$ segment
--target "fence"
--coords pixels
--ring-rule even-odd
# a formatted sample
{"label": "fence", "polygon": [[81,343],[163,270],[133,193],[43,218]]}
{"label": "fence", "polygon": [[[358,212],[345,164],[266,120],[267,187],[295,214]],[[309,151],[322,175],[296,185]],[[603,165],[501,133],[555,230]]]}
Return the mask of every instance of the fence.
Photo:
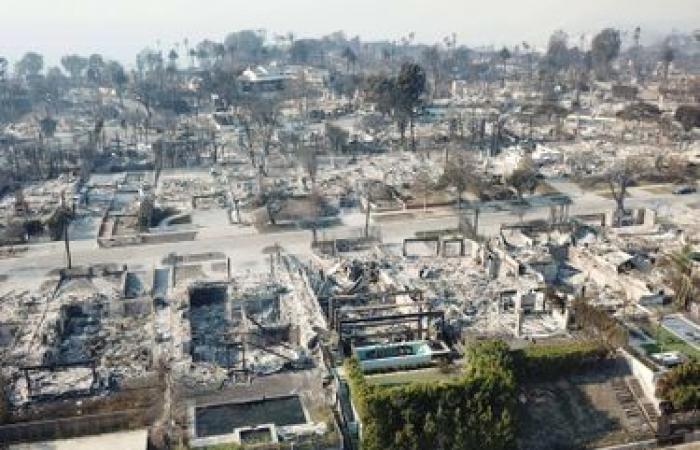
{"label": "fence", "polygon": [[140,428],[150,425],[156,418],[158,411],[154,408],[138,408],[109,413],[39,421],[24,422],[0,426],[0,443],[7,444],[26,442],[33,442],[100,434],[128,429]]}

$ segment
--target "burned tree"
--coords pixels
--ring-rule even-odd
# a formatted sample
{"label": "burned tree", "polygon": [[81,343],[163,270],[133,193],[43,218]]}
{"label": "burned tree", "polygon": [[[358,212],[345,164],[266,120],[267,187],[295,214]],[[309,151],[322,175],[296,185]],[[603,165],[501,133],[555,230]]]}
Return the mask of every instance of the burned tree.
{"label": "burned tree", "polygon": [[263,184],[259,193],[255,200],[255,204],[261,207],[255,215],[256,226],[262,226],[268,223],[273,226],[277,224],[277,217],[283,207],[285,199],[282,191],[281,191],[274,186],[267,186]]}
{"label": "burned tree", "polygon": [[423,206],[424,212],[427,208],[427,199],[430,193],[435,187],[435,183],[430,173],[431,172],[424,168],[417,173],[416,178],[414,184],[414,188],[422,197],[423,202]]}
{"label": "burned tree", "polygon": [[316,183],[318,170],[318,159],[317,155],[316,150],[313,146],[305,146],[301,149],[299,157],[301,164],[309,179],[311,183],[311,191],[315,190]]}
{"label": "burned tree", "polygon": [[668,269],[668,281],[674,292],[674,299],[677,306],[683,310],[689,310],[691,303],[697,301],[700,290],[700,279],[694,272],[693,267],[694,263],[693,258],[693,250],[690,245],[686,245],[681,249],[668,255],[664,260],[664,264]]}
{"label": "burned tree", "polygon": [[613,165],[606,175],[606,179],[613,199],[616,203],[616,209],[614,215],[615,226],[621,226],[626,212],[625,207],[625,202],[628,187],[633,186],[639,176],[645,169],[643,162],[635,158],[626,158],[626,159]]}
{"label": "burned tree", "polygon": [[458,208],[462,209],[462,194],[469,188],[478,189],[481,184],[481,179],[478,173],[477,164],[475,158],[470,154],[462,153],[449,160],[449,162],[446,166],[443,176],[443,181],[448,185],[456,188],[458,196]]}
{"label": "burned tree", "polygon": [[261,172],[265,172],[265,158],[269,155],[275,133],[280,121],[280,99],[275,96],[263,98],[247,98],[242,102],[237,116],[243,130],[242,144],[247,151],[251,159],[251,163],[256,167],[256,149],[260,149],[262,154],[259,159]]}
{"label": "burned tree", "polygon": [[522,200],[523,196],[523,193],[527,191],[533,193],[537,186],[539,181],[537,177],[537,171],[531,158],[527,157],[523,157],[520,162],[519,165],[508,178],[507,181],[516,191],[519,199]]}

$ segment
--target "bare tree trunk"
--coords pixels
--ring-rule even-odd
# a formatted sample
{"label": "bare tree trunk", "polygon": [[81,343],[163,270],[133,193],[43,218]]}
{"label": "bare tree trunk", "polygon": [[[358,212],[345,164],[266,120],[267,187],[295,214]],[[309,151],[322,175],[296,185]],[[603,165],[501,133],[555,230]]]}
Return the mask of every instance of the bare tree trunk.
{"label": "bare tree trunk", "polygon": [[71,269],[72,267],[72,261],[70,249],[69,230],[68,232],[69,224],[70,223],[67,219],[64,225],[64,242],[66,255],[67,269]]}
{"label": "bare tree trunk", "polygon": [[415,128],[415,123],[413,113],[411,113],[410,118],[410,122],[411,142],[411,148],[414,153],[416,150]]}
{"label": "bare tree trunk", "polygon": [[365,223],[365,231],[364,229],[365,238],[369,238],[369,226],[370,222],[371,206],[371,198],[369,195],[367,198],[366,214]]}
{"label": "bare tree trunk", "polygon": [[237,221],[240,225],[241,221],[240,211],[239,202],[240,202],[237,198],[235,201],[234,199],[234,204],[236,212]]}

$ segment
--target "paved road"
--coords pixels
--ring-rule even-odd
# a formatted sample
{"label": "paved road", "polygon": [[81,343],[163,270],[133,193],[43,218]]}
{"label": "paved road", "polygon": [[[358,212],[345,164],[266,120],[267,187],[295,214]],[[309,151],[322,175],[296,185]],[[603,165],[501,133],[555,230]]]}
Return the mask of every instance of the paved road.
{"label": "paved road", "polygon": [[[259,234],[249,227],[226,226],[203,228],[195,241],[189,241],[128,247],[99,248],[94,240],[74,241],[71,246],[74,266],[101,263],[127,264],[131,268],[149,268],[159,263],[164,256],[171,252],[184,254],[216,251],[223,252],[230,256],[237,272],[266,270],[267,265],[261,249],[279,242],[287,251],[304,257],[310,254],[311,233],[307,230],[277,232]],[[31,245],[27,253],[18,258],[0,260],[0,274],[9,275],[7,281],[0,283],[0,292],[12,289],[32,287],[49,272],[65,265],[64,247],[62,242]],[[412,236],[418,231],[452,228],[457,226],[458,220],[454,210],[444,209],[426,212],[414,211],[407,213],[378,215],[376,222],[381,226],[384,242],[399,242],[405,237]],[[700,194],[677,196],[660,190],[656,193],[637,188],[633,190],[627,204],[631,207],[645,206],[657,209],[662,215],[672,215],[677,208],[700,203]],[[582,214],[600,212],[615,206],[613,201],[597,195],[581,191],[576,185],[562,181],[552,183],[554,187],[573,198],[570,214]],[[480,217],[480,233],[487,235],[497,234],[501,224],[516,224],[521,219],[515,211],[483,212]],[[364,226],[364,214],[350,214],[343,217],[343,224],[332,231],[340,233]],[[524,211],[524,219],[548,218],[549,208],[535,208]]]}

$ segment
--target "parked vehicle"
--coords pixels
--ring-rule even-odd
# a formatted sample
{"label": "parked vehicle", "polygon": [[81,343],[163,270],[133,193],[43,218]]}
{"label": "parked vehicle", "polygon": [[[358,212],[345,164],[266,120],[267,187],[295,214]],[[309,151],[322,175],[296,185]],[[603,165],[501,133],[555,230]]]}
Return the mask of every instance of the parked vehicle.
{"label": "parked vehicle", "polygon": [[678,195],[683,195],[697,192],[697,188],[694,186],[686,185],[682,185],[684,186],[679,186],[673,189],[673,194]]}

